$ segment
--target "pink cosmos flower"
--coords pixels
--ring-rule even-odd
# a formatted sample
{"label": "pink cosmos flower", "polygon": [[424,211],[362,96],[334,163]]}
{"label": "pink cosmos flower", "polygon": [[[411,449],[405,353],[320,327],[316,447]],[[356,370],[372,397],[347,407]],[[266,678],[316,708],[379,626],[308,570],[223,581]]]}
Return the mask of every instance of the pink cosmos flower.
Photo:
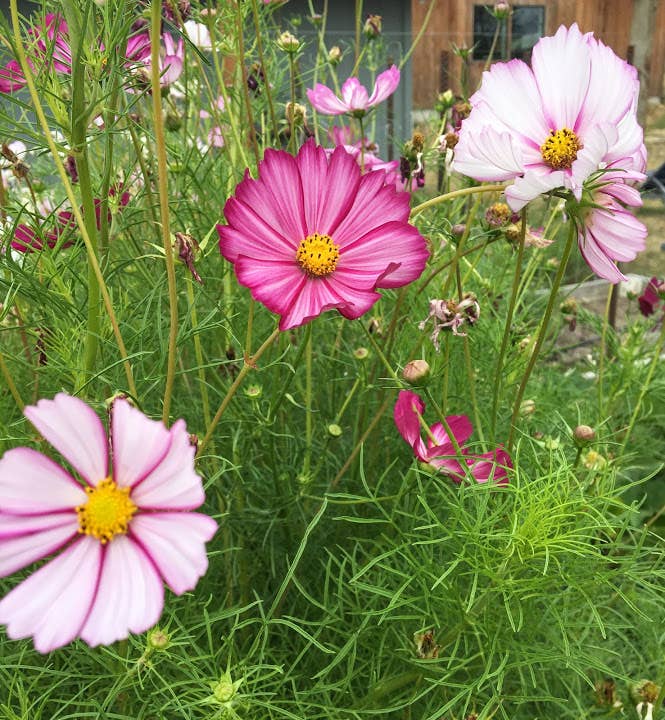
{"label": "pink cosmos flower", "polygon": [[25,409],[25,415],[80,476],[82,483],[46,456],[26,446],[8,450],[0,460],[0,576],[5,576],[60,551],[0,600],[0,623],[6,624],[10,639],[33,637],[36,650],[46,653],[79,637],[92,646],[109,643],[146,630],[157,622],[163,607],[164,581],[177,595],[193,588],[208,566],[204,543],[211,539],[218,525],[209,517],[192,511],[205,501],[201,480],[194,470],[194,453],[183,419],[177,421],[169,431],[161,422],[151,420],[121,397],[114,400],[110,414],[110,447],[103,425],[91,407],[75,397],[60,393],[52,400],[43,400]]}
{"label": "pink cosmos flower", "polygon": [[654,276],[650,279],[645,288],[642,295],[638,297],[638,301],[640,312],[646,317],[648,317],[656,312],[663,299],[665,299],[665,282]]}
{"label": "pink cosmos flower", "polygon": [[[174,83],[182,75],[184,60],[184,42],[181,35],[176,46],[170,33],[166,32],[161,35],[161,45],[159,62],[160,76],[160,86],[164,88]],[[126,66],[144,82],[150,82],[151,74],[151,56],[150,35],[147,31],[133,35],[128,40],[126,53],[127,61]]]}
{"label": "pink cosmos flower", "polygon": [[323,114],[330,115],[350,114],[356,117],[362,117],[371,108],[381,102],[394,93],[400,83],[400,70],[394,65],[378,75],[371,96],[367,90],[360,82],[357,77],[350,77],[344,83],[341,90],[341,99],[328,87],[319,83],[312,89],[307,89],[307,96],[314,109]]}
{"label": "pink cosmos flower", "polygon": [[421,398],[414,392],[404,390],[399,393],[394,409],[394,421],[401,435],[412,448],[415,456],[420,460],[430,465],[459,483],[470,473],[478,483],[484,483],[491,479],[497,484],[508,484],[507,469],[513,465],[507,452],[501,447],[484,454],[472,454],[464,445],[472,434],[473,427],[467,416],[461,415],[447,416],[446,420],[467,466],[466,472],[458,459],[454,443],[441,423],[436,423],[429,428],[429,436],[426,445],[421,436],[421,419],[424,413],[425,406]]}
{"label": "pink cosmos flower", "polygon": [[362,174],[356,161],[340,146],[329,156],[311,140],[302,146],[296,158],[284,151],[266,150],[256,181],[247,174],[223,209],[228,225],[218,225],[220,251],[234,266],[239,282],[249,288],[254,298],[281,317],[279,329],[283,330],[304,324],[327,310],[336,309],[346,318],[357,318],[369,310],[380,297],[377,288],[394,288],[406,285],[420,276],[429,255],[424,238],[409,222],[409,197],[386,185],[384,172]]}
{"label": "pink cosmos flower", "polygon": [[618,158],[631,158],[636,170],[645,156],[641,130],[636,119],[635,110],[639,84],[636,70],[590,33],[582,34],[575,23],[569,28],[561,27],[553,37],[542,38],[533,49],[531,68],[520,60],[494,64],[483,76],[481,88],[471,97],[472,110],[470,116],[463,122],[455,152],[455,169],[478,180],[487,181],[515,181],[506,191],[506,199],[515,212],[540,194],[561,187],[571,191],[577,199],[581,198],[583,183],[598,168],[585,159],[585,149],[604,133],[602,126],[611,126],[617,130],[618,144],[603,160],[609,165]]}

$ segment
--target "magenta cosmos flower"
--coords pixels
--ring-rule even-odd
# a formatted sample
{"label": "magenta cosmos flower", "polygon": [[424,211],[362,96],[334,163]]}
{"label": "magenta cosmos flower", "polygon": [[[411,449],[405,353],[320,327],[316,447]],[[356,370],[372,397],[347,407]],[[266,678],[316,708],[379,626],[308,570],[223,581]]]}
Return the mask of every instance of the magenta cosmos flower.
{"label": "magenta cosmos flower", "polygon": [[640,311],[646,318],[655,313],[665,296],[665,282],[654,276],[650,279],[645,288],[642,295],[638,297],[638,302]]}
{"label": "magenta cosmos flower", "polygon": [[218,525],[208,516],[193,512],[205,500],[201,480],[194,470],[194,449],[181,419],[169,430],[160,422],[151,420],[121,397],[114,400],[110,415],[110,446],[103,426],[95,412],[85,402],[62,393],[25,409],[25,415],[80,476],[83,484],[43,454],[24,446],[7,451],[0,461],[0,576],[6,576],[60,550],[60,554],[39,568],[0,601],[0,623],[6,624],[10,639],[32,636],[37,651],[48,652],[80,637],[91,646],[109,643],[146,630],[156,623],[163,609],[164,581],[177,595],[192,589],[208,567],[204,543],[212,537]]}
{"label": "magenta cosmos flower", "polygon": [[463,122],[455,152],[455,169],[480,181],[514,181],[505,193],[512,210],[518,210],[540,194],[563,187],[580,199],[584,182],[597,167],[590,167],[582,152],[604,125],[617,128],[621,156],[634,158],[637,165],[644,156],[642,133],[636,120],[635,111],[639,84],[636,70],[590,34],[582,34],[575,23],[571,28],[561,27],[553,37],[542,38],[533,48],[531,68],[519,59],[496,64],[483,74],[482,86],[471,98],[472,110],[470,116]]}
{"label": "magenta cosmos flower", "polygon": [[324,149],[308,141],[295,157],[284,151],[266,150],[256,181],[248,176],[237,186],[235,195],[226,202],[224,212],[228,225],[217,225],[221,254],[234,265],[239,282],[249,288],[254,298],[281,317],[279,328],[283,330],[304,324],[327,310],[336,309],[346,318],[357,318],[369,310],[380,297],[377,288],[395,288],[408,284],[420,276],[429,255],[424,238],[408,222],[410,197],[385,184],[385,173],[377,171],[362,175],[356,160],[339,146],[328,159]]}
{"label": "magenta cosmos flower", "polygon": [[399,394],[394,409],[394,420],[398,430],[402,436],[411,447],[416,457],[459,483],[470,473],[478,483],[484,483],[491,479],[498,484],[508,483],[507,469],[513,467],[508,453],[501,447],[484,454],[474,454],[464,446],[473,432],[473,427],[467,416],[461,415],[446,416],[446,420],[467,466],[466,471],[458,460],[455,445],[441,422],[436,423],[430,427],[426,445],[421,436],[421,421],[425,408],[423,401],[415,392],[402,390]]}
{"label": "magenta cosmos flower", "polygon": [[378,75],[371,96],[367,90],[360,82],[357,77],[350,77],[342,84],[340,100],[329,87],[319,83],[312,89],[307,90],[308,99],[315,110],[326,115],[333,115],[350,114],[360,118],[371,108],[381,102],[394,93],[400,82],[400,70],[394,65]]}
{"label": "magenta cosmos flower", "polygon": [[[184,42],[181,35],[176,45],[170,33],[164,32],[161,36],[161,42],[159,60],[160,86],[164,88],[176,82],[183,72],[184,58]],[[149,31],[132,35],[128,40],[126,54],[126,67],[143,82],[149,83],[151,78],[151,43]]]}

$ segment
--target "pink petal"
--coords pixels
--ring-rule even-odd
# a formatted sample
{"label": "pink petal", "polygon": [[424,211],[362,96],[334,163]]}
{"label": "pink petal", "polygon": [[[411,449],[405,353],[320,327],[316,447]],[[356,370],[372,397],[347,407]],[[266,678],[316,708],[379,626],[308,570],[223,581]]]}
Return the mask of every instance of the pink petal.
{"label": "pink petal", "polygon": [[404,222],[391,221],[372,230],[355,241],[345,245],[341,250],[335,275],[342,281],[350,278],[352,272],[363,273],[374,278],[373,285],[360,284],[365,289],[378,287],[387,288],[400,287],[420,277],[425,267],[429,254],[425,241],[416,228]]}
{"label": "pink petal", "polygon": [[427,458],[427,451],[421,436],[421,427],[418,415],[423,416],[425,407],[421,398],[415,393],[411,391],[401,390],[394,408],[394,418],[395,424],[399,432],[404,439],[412,448],[416,457],[424,462]]}
{"label": "pink petal", "polygon": [[256,181],[247,178],[236,187],[236,198],[248,206],[271,227],[287,240],[297,245],[307,234],[307,228],[304,221],[304,206],[302,185],[295,158],[286,152],[267,149],[263,160],[259,165],[259,177]]}
{"label": "pink petal", "polygon": [[132,490],[131,499],[141,509],[156,509],[189,510],[199,507],[205,498],[200,476],[194,470],[195,447],[191,444],[184,420],[180,419],[170,428],[171,440],[168,452],[154,470]]}
{"label": "pink petal", "polygon": [[171,436],[162,422],[151,420],[139,410],[133,407],[123,398],[116,398],[111,409],[111,426],[113,461],[113,478],[116,484],[121,487],[132,486],[142,480],[155,469],[169,451]]}
{"label": "pink petal", "polygon": [[43,436],[77,471],[89,484],[94,485],[108,476],[108,448],[104,427],[93,409],[81,400],[63,393],[58,393],[53,400],[42,399],[34,406],[25,407],[24,414]]}
{"label": "pink petal", "polygon": [[73,512],[26,517],[0,514],[0,577],[5,577],[30,564],[51,554],[69,542],[78,533],[78,518]]}
{"label": "pink petal", "polygon": [[325,278],[312,278],[306,277],[305,281],[300,288],[299,292],[293,295],[292,299],[287,308],[283,311],[279,327],[283,331],[306,323],[328,310],[344,307],[347,303],[346,298],[337,293],[334,285]]}
{"label": "pink petal", "polygon": [[587,228],[587,233],[591,233],[598,244],[611,259],[624,262],[634,260],[637,254],[645,249],[645,241],[647,234],[647,228],[631,214],[616,204],[615,206],[607,210],[595,209],[589,214],[586,224]]}
{"label": "pink petal", "polygon": [[161,580],[154,566],[139,546],[128,537],[120,535],[114,538],[105,548],[96,596],[90,612],[84,625],[80,632],[81,638],[93,647],[102,644],[109,644],[127,637],[129,633],[141,633],[153,626],[158,620],[162,612],[164,591]]}
{"label": "pink petal", "polygon": [[338,311],[347,319],[357,319],[367,312],[381,297],[380,293],[360,289],[354,286],[350,286],[340,281],[338,276],[332,276],[326,280],[333,291],[344,298],[344,304],[338,307]]}
{"label": "pink petal", "polygon": [[297,161],[302,183],[304,202],[305,223],[309,233],[331,234],[347,214],[354,202],[361,176],[357,163],[341,148],[334,150],[329,161],[323,148],[317,147],[311,139],[305,143],[298,154]]}
{"label": "pink petal", "polygon": [[295,259],[291,262],[286,263],[266,262],[258,262],[250,258],[241,257],[237,259],[235,266],[236,274],[239,282],[249,288],[253,297],[264,304],[268,309],[280,315],[287,312],[304,286],[307,281],[307,276],[298,265]]}
{"label": "pink petal", "polygon": [[523,177],[517,178],[513,184],[505,190],[505,196],[508,204],[514,212],[518,212],[530,201],[542,194],[558,187],[564,186],[567,177],[563,170],[554,171],[544,166],[542,168],[528,169]]}
{"label": "pink petal", "polygon": [[[578,129],[578,118],[581,113],[589,85],[591,73],[591,51],[586,38],[579,30],[576,23],[568,29],[561,25],[554,36],[541,38],[533,48],[532,57],[532,68],[542,101],[548,129],[559,130],[566,127],[572,130]],[[540,140],[541,144],[547,136],[547,132]]]}
{"label": "pink petal", "polygon": [[324,85],[317,83],[314,89],[307,89],[307,95],[310,103],[317,112],[328,115],[339,115],[348,112],[348,107],[334,93],[334,92]]}
{"label": "pink petal", "polygon": [[[455,455],[455,448],[449,436],[442,423],[435,423],[430,430],[436,441],[436,446],[430,437],[427,443],[428,447],[427,454],[428,460],[443,454]],[[473,432],[473,427],[471,422],[467,416],[463,415],[454,415],[452,416],[446,416],[446,420],[458,446],[462,448],[471,436]]]}
{"label": "pink petal", "polygon": [[138,515],[132,522],[131,531],[157,568],[166,582],[176,595],[193,589],[207,570],[208,562],[204,543],[209,541],[217,530],[217,523],[206,515],[196,513],[186,512],[184,513],[154,513]]}
{"label": "pink petal", "polygon": [[506,63],[495,63],[490,70],[483,73],[481,87],[470,99],[473,109],[469,119],[472,118],[477,106],[486,104],[499,122],[491,124],[496,126],[497,134],[507,131],[522,137],[517,138],[519,143],[529,143],[538,148],[547,137],[551,127],[543,112],[543,101],[531,69],[522,60],[513,60]]}
{"label": "pink petal", "polygon": [[87,496],[82,487],[58,465],[49,458],[29,448],[19,447],[6,452],[0,461],[0,512],[18,515],[27,515],[73,509],[87,500]]}
{"label": "pink petal", "polygon": [[341,90],[342,99],[347,107],[347,111],[360,110],[365,110],[369,107],[368,99],[369,101],[367,90],[361,84],[357,77],[350,77],[343,84]]}
{"label": "pink petal", "polygon": [[0,623],[7,624],[7,633],[10,638],[15,639],[33,636],[35,648],[43,654],[70,642],[79,635],[81,628],[85,622],[95,594],[101,559],[101,544],[95,538],[83,537],[55,558],[27,578],[0,601]]}
{"label": "pink petal", "polygon": [[578,244],[581,252],[585,260],[593,272],[600,277],[605,279],[612,283],[624,281],[627,279],[618,269],[615,264],[602,249],[593,237],[591,233],[587,232],[578,234]]}
{"label": "pink petal", "polygon": [[377,77],[373,91],[367,103],[369,108],[381,102],[394,93],[398,86],[400,81],[400,70],[393,64],[390,68],[381,73]]}
{"label": "pink petal", "polygon": [[474,478],[478,483],[482,483],[492,480],[496,484],[503,485],[508,483],[507,469],[512,468],[512,464],[509,454],[502,448],[500,447],[495,450],[484,454],[470,456],[467,462]]}

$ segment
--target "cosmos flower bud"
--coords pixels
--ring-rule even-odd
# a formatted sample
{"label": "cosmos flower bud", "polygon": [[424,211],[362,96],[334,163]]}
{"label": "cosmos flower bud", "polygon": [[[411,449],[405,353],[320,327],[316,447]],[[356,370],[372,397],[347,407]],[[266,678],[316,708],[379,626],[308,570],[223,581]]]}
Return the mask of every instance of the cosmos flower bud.
{"label": "cosmos flower bud", "polygon": [[402,378],[408,383],[415,386],[424,385],[430,374],[430,366],[425,360],[417,359],[407,363],[402,372]]}
{"label": "cosmos flower bud", "polygon": [[155,628],[148,633],[147,640],[148,647],[153,650],[164,650],[170,645],[170,639],[168,634],[161,629]]}
{"label": "cosmos flower bud", "polygon": [[596,434],[593,428],[587,425],[578,425],[573,432],[573,437],[575,444],[579,447],[583,447],[594,441],[596,438]]}
{"label": "cosmos flower bud", "polygon": [[244,392],[246,396],[252,399],[257,399],[261,397],[262,393],[262,386],[255,384],[247,386]]}
{"label": "cosmos flower bud", "polygon": [[339,47],[335,45],[331,47],[328,53],[328,61],[331,65],[336,66],[341,62],[343,53]]}
{"label": "cosmos flower bud", "polygon": [[341,436],[343,432],[342,427],[335,423],[332,423],[327,426],[327,430],[330,436],[337,438]]}
{"label": "cosmos flower bud", "polygon": [[279,37],[277,41],[277,46],[285,52],[293,54],[297,53],[301,47],[301,43],[290,31],[284,31]]}
{"label": "cosmos flower bud", "polygon": [[466,225],[462,223],[459,223],[452,226],[451,230],[451,234],[455,237],[459,237],[463,236],[466,230]]}
{"label": "cosmos flower bud", "polygon": [[306,123],[306,114],[307,110],[305,106],[299,103],[287,102],[285,110],[285,116],[288,123],[298,126]]}
{"label": "cosmos flower bud", "polygon": [[527,399],[521,403],[519,412],[520,416],[524,417],[528,417],[532,415],[536,412],[536,402],[532,399]]}
{"label": "cosmos flower bud", "polygon": [[366,19],[363,29],[363,31],[368,40],[373,40],[380,36],[382,29],[382,15],[369,14]]}
{"label": "cosmos flower bud", "polygon": [[354,357],[358,360],[366,360],[369,356],[369,350],[364,347],[358,347],[353,352]]}
{"label": "cosmos flower bud", "polygon": [[493,13],[492,13],[497,20],[502,20],[507,19],[510,15],[512,11],[509,2],[498,2],[494,4]]}

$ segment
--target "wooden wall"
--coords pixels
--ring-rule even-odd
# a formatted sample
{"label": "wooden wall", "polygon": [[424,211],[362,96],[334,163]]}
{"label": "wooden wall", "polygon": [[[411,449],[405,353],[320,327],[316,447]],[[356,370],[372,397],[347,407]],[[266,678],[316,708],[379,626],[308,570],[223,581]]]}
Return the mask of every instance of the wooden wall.
{"label": "wooden wall", "polygon": [[[413,56],[413,102],[415,108],[431,108],[438,93],[450,86],[458,93],[461,62],[451,51],[451,44],[471,46],[473,42],[473,5],[482,4],[482,0],[434,0],[434,8],[426,31]],[[520,0],[512,5],[545,5],[545,34],[553,34],[561,24],[569,25],[576,21],[583,31],[591,31],[623,58],[628,58],[633,7],[633,0]],[[665,0],[661,0],[658,8],[649,82],[649,94],[661,96],[663,92],[663,77],[665,62]],[[429,7],[429,0],[412,0],[412,26],[414,37],[422,25]],[[471,90],[475,87],[480,78],[484,63],[475,60],[471,65]]]}

